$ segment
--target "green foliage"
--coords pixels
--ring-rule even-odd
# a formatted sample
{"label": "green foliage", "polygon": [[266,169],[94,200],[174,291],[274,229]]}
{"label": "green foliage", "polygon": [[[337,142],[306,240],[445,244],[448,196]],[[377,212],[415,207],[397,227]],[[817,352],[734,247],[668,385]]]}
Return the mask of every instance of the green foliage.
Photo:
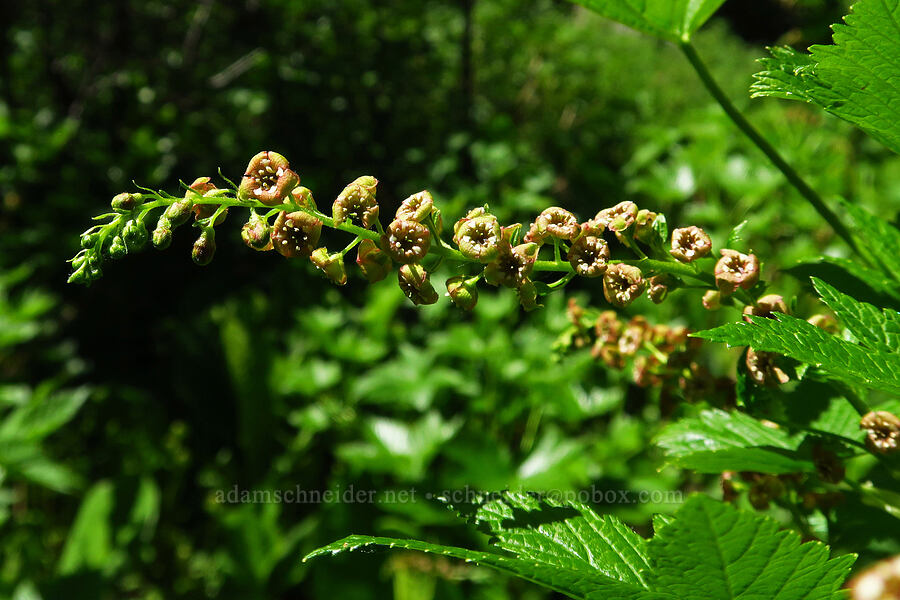
{"label": "green foliage", "polygon": [[820,279],[812,278],[813,285],[825,304],[833,310],[838,319],[856,339],[858,343],[876,350],[889,353],[900,353],[900,313],[888,308],[880,309],[868,303],[860,302],[848,295],[840,292]]}
{"label": "green foliage", "polygon": [[775,474],[814,471],[813,463],[796,452],[803,439],[802,435],[790,435],[781,429],[774,429],[743,413],[712,410],[702,412],[697,418],[684,418],[666,427],[655,439],[655,443],[664,450],[668,459],[678,466],[703,473],[720,473],[724,471],[750,471]]}
{"label": "green foliage", "polygon": [[672,2],[648,0],[574,0],[580,4],[606,17],[617,21],[642,32],[675,42],[689,40],[694,32],[706,22],[725,0],[702,0],[698,2],[690,0],[679,0]]}
{"label": "green foliage", "polygon": [[852,342],[840,339],[801,319],[785,315],[779,315],[773,319],[757,318],[751,323],[739,322],[696,333],[697,337],[734,346],[750,346],[754,349],[781,354],[811,365],[817,365],[835,379],[893,393],[900,393],[900,354],[870,350]]}
{"label": "green foliage", "polygon": [[644,600],[758,597],[838,599],[844,595],[838,590],[856,557],[848,555],[830,560],[827,546],[813,542],[802,544],[796,532],[780,531],[774,521],[735,509],[702,496],[693,496],[670,519],[661,519],[656,534],[648,543],[616,519],[599,517],[586,505],[508,492],[478,502],[468,516],[493,536],[492,543],[500,552],[481,552],[417,541],[367,536],[349,536],[312,552],[303,560],[373,546],[408,549],[454,557],[512,574],[577,599],[591,600],[611,597]]}
{"label": "green foliage", "polygon": [[760,60],[766,69],[756,75],[757,82],[751,88],[754,96],[771,96],[815,103],[830,112],[855,124],[896,152],[900,152],[900,96],[893,74],[900,59],[900,3],[896,0],[859,0],[843,24],[834,25],[834,44],[811,46],[809,56],[784,48],[772,49],[772,58]]}

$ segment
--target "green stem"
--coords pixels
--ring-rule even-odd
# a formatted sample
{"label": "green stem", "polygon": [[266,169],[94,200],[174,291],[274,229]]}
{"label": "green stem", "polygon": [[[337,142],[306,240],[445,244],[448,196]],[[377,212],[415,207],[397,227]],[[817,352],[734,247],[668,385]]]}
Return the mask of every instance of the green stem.
{"label": "green stem", "polygon": [[838,217],[825,203],[819,194],[807,184],[793,168],[744,116],[734,105],[715,80],[690,41],[682,41],[679,46],[706,88],[734,123],[770,160],[784,175],[787,179],[827,222],[832,228],[850,247],[855,253],[859,252],[855,241],[848,230]]}

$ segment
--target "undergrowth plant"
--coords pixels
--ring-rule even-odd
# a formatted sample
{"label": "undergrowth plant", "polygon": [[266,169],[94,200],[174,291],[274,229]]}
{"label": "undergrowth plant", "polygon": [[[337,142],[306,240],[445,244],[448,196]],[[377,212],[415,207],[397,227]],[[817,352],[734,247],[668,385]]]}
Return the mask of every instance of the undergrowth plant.
{"label": "undergrowth plant", "polygon": [[[425,306],[440,301],[430,276],[441,268],[446,274],[446,297],[461,310],[472,310],[484,285],[509,288],[525,310],[537,309],[545,296],[564,290],[575,278],[595,279],[606,304],[600,308],[569,302],[570,327],[556,343],[557,352],[589,346],[594,357],[612,369],[629,369],[636,385],[658,387],[665,414],[675,417],[654,440],[669,463],[685,470],[718,476],[724,503],[696,494],[672,515],[655,518],[653,538],[645,539],[612,517],[602,517],[582,503],[522,492],[485,493],[463,505],[447,499],[449,507],[491,536],[491,551],[471,550],[412,540],[353,535],[314,552],[307,558],[376,545],[443,554],[515,575],[575,598],[838,598],[856,553],[869,549],[865,536],[900,530],[900,249],[900,232],[885,215],[874,215],[848,199],[821,197],[733,104],[710,73],[690,39],[724,1],[579,0],[585,7],[678,47],[722,109],[831,227],[847,248],[843,256],[820,256],[793,267],[787,272],[811,283],[822,308],[798,315],[799,300],[772,293],[760,274],[767,259],[744,245],[738,225],[722,247],[714,248],[710,235],[690,223],[675,223],[630,201],[611,202],[583,220],[561,206],[547,208],[529,224],[503,223],[485,205],[450,218],[427,190],[410,195],[389,220],[380,211],[377,179],[365,175],[350,183],[323,212],[284,156],[269,150],[255,155],[239,182],[200,176],[176,195],[143,187],[116,195],[108,212],[83,234],[69,282],[89,284],[100,278],[106,262],[141,250],[146,244],[166,249],[178,228],[190,223],[197,235],[191,257],[200,266],[214,260],[218,229],[232,213],[246,218],[240,236],[248,248],[306,260],[336,285],[348,285],[353,260],[362,276],[372,284],[392,275],[412,303]],[[753,96],[803,100],[853,123],[895,152],[900,152],[900,1],[860,0],[843,24],[835,26],[834,43],[804,52],[774,47],[752,87]],[[620,311],[645,293],[656,304],[674,293],[694,295],[709,311],[737,307],[741,319],[703,332],[651,323],[644,316],[625,317]],[[696,359],[701,339],[743,347],[734,378],[710,374]],[[900,578],[889,571],[855,588],[857,598],[877,598]],[[758,511],[774,507],[797,531],[780,531],[775,520],[730,506],[743,500]]]}

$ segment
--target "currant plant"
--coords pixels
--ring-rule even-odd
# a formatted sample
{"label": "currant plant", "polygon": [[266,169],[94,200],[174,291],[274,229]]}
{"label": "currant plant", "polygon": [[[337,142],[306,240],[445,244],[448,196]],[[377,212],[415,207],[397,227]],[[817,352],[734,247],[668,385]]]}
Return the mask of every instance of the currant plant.
{"label": "currant plant", "polygon": [[[529,224],[501,223],[488,206],[472,208],[445,231],[445,216],[428,190],[409,195],[385,226],[377,198],[378,180],[364,175],[349,184],[323,213],[286,158],[271,150],[254,155],[238,184],[199,176],[178,195],[144,188],[117,195],[97,225],[84,232],[69,282],[89,284],[101,277],[104,263],[138,251],[148,244],[165,250],[177,229],[190,221],[197,234],[191,258],[202,266],[215,257],[217,231],[230,212],[242,214],[241,239],[249,248],[306,260],[337,286],[350,282],[346,255],[354,250],[359,274],[373,284],[397,270],[397,284],[414,305],[429,305],[440,300],[430,276],[441,267],[450,271],[445,294],[460,309],[473,310],[484,284],[513,290],[525,311],[540,307],[542,297],[565,288],[575,277],[596,278],[607,305],[600,309],[569,302],[569,327],[556,349],[590,347],[593,357],[614,369],[630,368],[636,384],[660,390],[660,399],[678,403],[678,418],[655,438],[667,461],[683,469],[719,476],[723,503],[695,495],[672,517],[657,517],[654,537],[647,541],[613,518],[600,517],[584,505],[524,494],[487,495],[470,505],[452,507],[493,536],[494,551],[475,551],[411,540],[352,536],[311,553],[310,557],[377,545],[438,553],[489,566],[575,598],[836,598],[853,561],[852,546],[835,559],[818,540],[839,543],[848,528],[845,505],[875,507],[888,526],[900,529],[900,297],[900,230],[848,200],[821,197],[731,102],[710,73],[692,42],[693,35],[715,12],[724,0],[578,0],[579,4],[644,33],[677,45],[720,107],[846,243],[845,257],[820,257],[788,270],[809,280],[824,309],[797,316],[797,300],[771,293],[761,277],[763,261],[733,233],[720,249],[702,228],[684,223],[670,232],[666,217],[621,200],[583,220],[562,207],[547,208]],[[772,49],[752,88],[753,95],[803,100],[849,121],[900,153],[900,87],[900,0],[860,0],[844,24],[835,26],[834,43],[803,53],[785,48]],[[644,294],[657,304],[681,288],[708,309],[738,308],[737,321],[701,332],[650,323],[644,316],[623,317],[620,311]],[[696,357],[703,339],[743,347],[735,379],[710,374]],[[856,598],[886,598],[898,570],[883,566],[856,581]],[[780,531],[773,520],[727,505],[745,498],[753,509],[780,508],[800,533]],[[330,250],[325,243],[324,228],[344,233],[350,239]]]}

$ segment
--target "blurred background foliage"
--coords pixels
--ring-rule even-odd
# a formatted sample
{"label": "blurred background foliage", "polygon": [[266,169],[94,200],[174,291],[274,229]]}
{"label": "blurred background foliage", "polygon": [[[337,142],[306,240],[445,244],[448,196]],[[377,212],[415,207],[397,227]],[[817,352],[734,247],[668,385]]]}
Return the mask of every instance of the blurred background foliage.
{"label": "blurred background foliage", "polygon": [[[132,183],[175,190],[179,181],[217,172],[238,178],[249,157],[263,148],[285,153],[324,207],[350,179],[375,174],[384,215],[410,193],[428,187],[451,222],[470,206],[489,203],[501,219],[527,221],[548,205],[564,205],[583,218],[626,198],[667,214],[670,226],[701,225],[720,247],[733,227],[748,219],[743,235],[784,293],[801,289],[782,270],[812,253],[842,251],[829,230],[715,106],[677,51],[558,1],[480,0],[311,0],[43,2],[0,5],[0,540],[0,598],[101,598],[539,598],[545,592],[439,559],[399,555],[302,565],[303,552],[350,532],[402,535],[476,544],[423,494],[461,488],[712,490],[715,482],[662,467],[649,441],[664,419],[656,390],[636,388],[629,374],[604,370],[584,350],[556,356],[553,343],[567,325],[564,297],[553,297],[544,310],[523,316],[511,294],[484,294],[475,312],[465,316],[445,304],[414,311],[390,280],[368,288],[359,277],[338,291],[314,275],[308,265],[245,250],[238,237],[240,216],[232,215],[213,265],[198,270],[188,258],[191,238],[184,230],[164,254],[151,251],[107,267],[105,279],[88,289],[65,286],[66,265],[89,218]],[[824,196],[843,195],[876,210],[900,206],[899,160],[841,122],[800,106],[747,99],[750,79],[764,44],[824,42],[847,5],[835,0],[729,0],[697,42],[729,93]],[[216,493],[238,489],[417,489],[419,501],[355,504],[234,504],[217,502]],[[685,290],[657,308],[642,299],[629,310],[656,322],[705,327],[737,315],[702,311],[697,291]],[[604,506],[646,532],[650,514],[673,509],[658,503]],[[703,357],[719,376],[732,372],[736,354],[718,348]],[[603,305],[597,285],[572,290],[586,304]]]}

